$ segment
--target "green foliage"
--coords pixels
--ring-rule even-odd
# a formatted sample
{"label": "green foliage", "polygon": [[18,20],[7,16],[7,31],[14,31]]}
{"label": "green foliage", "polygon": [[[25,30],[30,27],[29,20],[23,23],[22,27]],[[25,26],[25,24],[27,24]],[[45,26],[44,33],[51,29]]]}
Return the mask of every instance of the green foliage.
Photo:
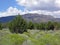
{"label": "green foliage", "polygon": [[40,30],[45,30],[45,23],[40,23]]}
{"label": "green foliage", "polygon": [[2,30],[2,24],[0,22],[0,30]]}
{"label": "green foliage", "polygon": [[42,30],[53,30],[55,29],[53,28],[58,28],[57,24],[56,27],[55,27],[54,22],[48,21],[50,22],[42,23],[44,22],[40,23],[34,23],[35,25],[34,24],[35,29]]}
{"label": "green foliage", "polygon": [[57,31],[53,31],[51,30],[49,31],[45,30],[47,31],[34,30],[30,30],[27,32],[22,33],[24,34],[14,34],[10,32],[7,30],[0,30],[0,45],[60,45],[60,31],[59,30]]}
{"label": "green foliage", "polygon": [[60,23],[58,22],[54,22],[54,26],[55,28],[53,29],[58,30],[60,29]]}
{"label": "green foliage", "polygon": [[9,24],[9,28],[11,32],[18,33],[22,33],[27,31],[27,24],[25,20],[19,15],[15,17],[14,20],[12,20]]}
{"label": "green foliage", "polygon": [[2,45],[21,45],[25,39],[22,37],[16,34],[11,34],[13,35],[7,35],[4,37],[3,37],[1,41]]}
{"label": "green foliage", "polygon": [[42,23],[44,22],[40,23],[35,23],[29,22],[28,25],[28,29],[32,29],[43,30],[54,30],[54,28],[58,28],[58,26],[56,24],[57,27],[55,27],[54,22],[48,21],[50,22]]}
{"label": "green foliage", "polygon": [[34,23],[30,22],[28,24],[28,29],[34,29],[35,27],[34,28]]}
{"label": "green foliage", "polygon": [[[60,38],[60,33],[59,33],[60,31],[55,31],[55,32],[54,31],[41,31],[39,33],[31,34],[30,31],[28,35],[30,35],[29,38],[27,40],[30,40],[30,43],[26,42],[28,45],[60,45],[60,39],[59,38]],[[31,38],[30,36],[32,36]],[[31,34],[31,35],[30,34]],[[33,36],[32,36],[33,35]]]}
{"label": "green foliage", "polygon": [[59,30],[60,28],[60,23],[58,22],[59,23],[55,22],[48,21],[50,22],[46,22],[42,23],[44,22],[36,23],[30,22],[26,22],[26,20],[25,20],[19,15],[15,17],[13,21],[12,19],[11,23],[10,21],[8,25],[10,26],[8,26],[11,32],[16,33],[20,33],[27,32],[27,29],[31,29],[32,31],[32,29],[43,30]]}
{"label": "green foliage", "polygon": [[1,38],[2,37],[6,35],[11,34],[9,30],[0,30],[0,40]]}
{"label": "green foliage", "polygon": [[[29,33],[23,33],[29,36],[28,37],[26,41],[27,42],[23,44],[28,45],[60,45],[60,31],[51,31],[53,30],[47,31],[48,30],[44,31],[40,31],[36,30],[39,32],[35,32],[35,29],[34,31],[30,30],[30,31],[27,32]],[[33,35],[33,33],[34,33],[34,34]]]}
{"label": "green foliage", "polygon": [[54,30],[54,24],[53,23],[49,21],[46,25],[46,29],[49,30]]}

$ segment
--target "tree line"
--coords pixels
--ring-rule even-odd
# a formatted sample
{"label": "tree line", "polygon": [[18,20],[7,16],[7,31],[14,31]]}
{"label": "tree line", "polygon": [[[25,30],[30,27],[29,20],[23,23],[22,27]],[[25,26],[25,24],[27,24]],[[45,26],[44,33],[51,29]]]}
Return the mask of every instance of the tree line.
{"label": "tree line", "polygon": [[28,29],[33,30],[31,29],[42,30],[60,30],[60,23],[58,22],[52,22],[50,21],[45,23],[43,22],[38,23],[34,23],[30,21],[31,22],[27,22],[24,18],[23,20],[22,16],[19,15],[17,16],[11,21],[6,24],[7,23],[4,24],[0,23],[0,30],[4,29],[2,28],[5,27],[9,28],[9,30],[13,33],[20,33],[27,32]]}

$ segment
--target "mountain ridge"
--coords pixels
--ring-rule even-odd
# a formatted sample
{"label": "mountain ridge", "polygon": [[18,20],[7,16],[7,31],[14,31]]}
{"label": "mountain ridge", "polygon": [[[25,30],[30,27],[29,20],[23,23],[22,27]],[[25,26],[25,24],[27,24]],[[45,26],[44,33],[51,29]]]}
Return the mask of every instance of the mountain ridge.
{"label": "mountain ridge", "polygon": [[[60,18],[54,18],[53,16],[49,15],[38,14],[34,13],[34,14],[29,13],[27,14],[21,15],[23,18],[29,22],[30,21],[39,23],[37,22],[46,22],[51,21],[60,22]],[[12,20],[16,17],[16,15],[14,16],[10,16],[4,17],[0,17],[0,22],[4,23],[8,22]]]}

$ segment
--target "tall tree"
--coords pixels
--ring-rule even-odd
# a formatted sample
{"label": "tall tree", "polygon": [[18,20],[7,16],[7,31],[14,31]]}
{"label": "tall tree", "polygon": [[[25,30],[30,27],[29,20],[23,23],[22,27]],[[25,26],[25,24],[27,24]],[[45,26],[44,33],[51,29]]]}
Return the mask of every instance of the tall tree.
{"label": "tall tree", "polygon": [[23,32],[27,31],[27,25],[26,21],[22,18],[23,17],[19,15],[15,17],[9,24],[9,28],[11,32],[19,33],[23,33]]}

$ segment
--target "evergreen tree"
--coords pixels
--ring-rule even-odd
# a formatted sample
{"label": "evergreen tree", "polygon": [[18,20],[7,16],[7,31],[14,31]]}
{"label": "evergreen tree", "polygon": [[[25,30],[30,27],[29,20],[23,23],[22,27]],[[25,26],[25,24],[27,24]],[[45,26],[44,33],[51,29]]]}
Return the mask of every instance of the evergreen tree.
{"label": "evergreen tree", "polygon": [[46,29],[49,30],[54,30],[54,25],[50,20],[46,25]]}
{"label": "evergreen tree", "polygon": [[0,22],[0,30],[2,30],[2,24]]}
{"label": "evergreen tree", "polygon": [[34,28],[34,23],[31,22],[31,20],[28,24],[28,29],[34,29],[35,27]]}
{"label": "evergreen tree", "polygon": [[45,23],[40,23],[40,28],[41,30],[45,30]]}
{"label": "evergreen tree", "polygon": [[19,15],[15,17],[9,24],[9,28],[11,32],[18,33],[22,33],[26,31],[27,31],[27,24],[25,20]]}

